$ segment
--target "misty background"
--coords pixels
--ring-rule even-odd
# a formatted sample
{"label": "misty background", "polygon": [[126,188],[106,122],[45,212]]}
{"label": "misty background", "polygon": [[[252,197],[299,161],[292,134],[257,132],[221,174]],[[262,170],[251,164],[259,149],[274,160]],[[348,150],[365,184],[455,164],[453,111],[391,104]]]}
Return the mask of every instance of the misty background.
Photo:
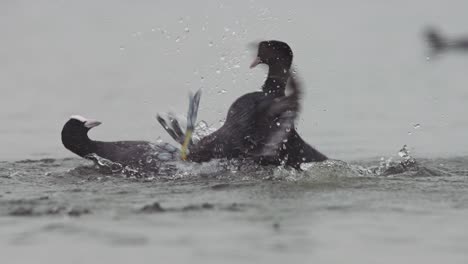
{"label": "misty background", "polygon": [[91,138],[99,140],[155,140],[160,137],[175,144],[158,125],[154,117],[159,112],[173,111],[184,115],[188,106],[187,93],[203,87],[199,119],[218,126],[233,101],[243,94],[260,89],[266,73],[266,67],[247,68],[257,52],[247,44],[273,38],[289,43],[294,52],[294,63],[305,86],[305,96],[300,120],[297,127],[304,139],[332,158],[349,160],[360,158],[393,155],[406,143],[416,156],[429,157],[462,156],[468,153],[465,137],[468,131],[466,112],[468,100],[468,54],[451,53],[435,58],[428,58],[428,48],[421,34],[427,26],[434,26],[449,36],[468,35],[467,1],[294,1],[127,1],[121,0],[88,1],[13,1],[0,1],[0,160],[74,156],[61,145],[60,133],[63,125],[73,113],[104,122],[90,133]]}

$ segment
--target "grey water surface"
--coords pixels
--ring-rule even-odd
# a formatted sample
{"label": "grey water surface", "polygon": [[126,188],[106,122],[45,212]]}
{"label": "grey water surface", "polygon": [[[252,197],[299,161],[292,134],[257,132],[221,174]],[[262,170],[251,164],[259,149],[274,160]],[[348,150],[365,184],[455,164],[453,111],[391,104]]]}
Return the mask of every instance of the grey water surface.
{"label": "grey water surface", "polygon": [[[0,1],[0,227],[1,263],[285,263],[468,263],[468,155],[466,110],[468,102],[468,54],[449,53],[432,56],[421,34],[427,26],[434,26],[449,36],[468,35],[467,1],[259,1],[89,1],[38,0],[34,1]],[[68,152],[60,143],[60,130],[70,115],[78,114],[104,122],[90,133],[91,138],[102,140],[170,140],[154,120],[156,113],[171,110],[182,115],[186,112],[188,91],[203,88],[199,118],[216,128],[222,121],[231,102],[241,95],[261,88],[266,68],[248,69],[256,51],[248,43],[274,38],[288,42],[295,53],[294,64],[305,86],[305,96],[298,128],[302,137],[334,160],[328,162],[309,165],[301,172],[280,168],[262,168],[248,169],[216,161],[206,164],[179,164],[180,170],[172,175],[137,178],[119,173],[109,174]],[[403,159],[396,154],[406,144],[418,166],[383,174],[390,164],[398,164]]]}

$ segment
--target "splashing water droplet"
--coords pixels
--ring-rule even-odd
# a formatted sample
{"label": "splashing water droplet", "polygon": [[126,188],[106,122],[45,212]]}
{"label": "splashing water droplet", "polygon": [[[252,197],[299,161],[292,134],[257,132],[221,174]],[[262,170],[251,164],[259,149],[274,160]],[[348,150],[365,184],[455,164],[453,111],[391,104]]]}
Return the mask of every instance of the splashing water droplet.
{"label": "splashing water droplet", "polygon": [[214,72],[216,72],[216,74],[220,74],[222,72],[218,69]]}
{"label": "splashing water droplet", "polygon": [[224,61],[225,59],[224,55],[223,57],[222,55],[220,58],[221,61]]}
{"label": "splashing water droplet", "polygon": [[184,21],[183,17],[179,18],[179,23],[183,23]]}
{"label": "splashing water droplet", "polygon": [[218,94],[224,94],[228,92],[224,89],[223,89],[219,91],[218,90]]}
{"label": "splashing water droplet", "polygon": [[238,64],[237,64],[232,67],[234,68],[238,68],[242,67]]}
{"label": "splashing water droplet", "polygon": [[411,136],[412,134],[411,130],[410,132],[409,130],[408,135]]}
{"label": "splashing water droplet", "polygon": [[404,145],[400,151],[398,153],[399,156],[403,158],[409,156],[409,149],[408,151],[407,145]]}
{"label": "splashing water droplet", "polygon": [[208,44],[209,47],[213,47],[213,42],[211,40]]}
{"label": "splashing water droplet", "polygon": [[190,32],[190,29],[187,27],[185,27],[184,30],[187,34],[188,33]]}
{"label": "splashing water droplet", "polygon": [[282,123],[278,122],[275,124],[279,127],[281,124]]}
{"label": "splashing water droplet", "polygon": [[123,50],[124,52],[125,48],[124,46],[120,46],[119,48],[122,52]]}
{"label": "splashing water droplet", "polygon": [[418,123],[416,125],[415,123],[413,127],[415,128],[413,129],[417,129],[421,127],[422,126]]}
{"label": "splashing water droplet", "polygon": [[175,41],[176,43],[180,42],[180,37],[176,37]]}

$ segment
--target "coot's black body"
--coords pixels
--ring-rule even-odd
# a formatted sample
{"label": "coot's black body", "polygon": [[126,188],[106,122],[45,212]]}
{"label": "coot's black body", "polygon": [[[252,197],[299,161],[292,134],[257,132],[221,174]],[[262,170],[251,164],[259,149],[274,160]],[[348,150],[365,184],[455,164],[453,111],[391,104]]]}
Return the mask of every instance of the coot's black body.
{"label": "coot's black body", "polygon": [[448,39],[445,37],[438,31],[433,28],[428,28],[425,33],[425,36],[428,43],[432,49],[432,53],[438,53],[449,50],[468,51],[468,37],[462,38],[452,39]]}
{"label": "coot's black body", "polygon": [[167,143],[157,144],[145,141],[127,141],[105,142],[91,140],[88,136],[88,131],[92,128],[101,124],[100,122],[87,119],[81,116],[72,116],[63,127],[62,133],[62,142],[65,147],[72,152],[84,158],[92,158],[92,153],[98,156],[120,164],[126,166],[133,166],[157,169],[160,165],[160,162],[171,160],[178,159],[177,149]]}
{"label": "coot's black body", "polygon": [[[263,63],[269,65],[269,73],[261,91],[246,94],[237,99],[230,107],[224,125],[218,130],[204,138],[190,148],[189,159],[198,162],[207,161],[213,158],[238,158],[256,156],[263,164],[284,164],[298,168],[302,162],[324,161],[328,158],[305,142],[293,127],[285,137],[284,143],[279,146],[275,155],[266,157],[257,156],[259,148],[263,148],[266,138],[272,134],[272,128],[275,124],[274,119],[270,120],[265,117],[265,110],[276,103],[278,99],[284,97],[293,55],[291,50],[286,43],[278,41],[264,41],[259,44],[258,56],[252,65],[253,68],[258,64]],[[268,121],[271,125],[263,125]]]}

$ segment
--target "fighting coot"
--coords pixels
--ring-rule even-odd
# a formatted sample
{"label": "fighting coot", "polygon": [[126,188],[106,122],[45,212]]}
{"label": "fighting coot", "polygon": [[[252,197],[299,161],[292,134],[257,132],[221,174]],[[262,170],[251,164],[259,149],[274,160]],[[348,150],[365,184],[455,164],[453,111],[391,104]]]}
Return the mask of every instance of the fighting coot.
{"label": "fighting coot", "polygon": [[156,169],[160,166],[160,162],[179,159],[178,150],[169,144],[165,143],[157,144],[145,141],[125,141],[107,142],[91,140],[88,136],[88,131],[102,123],[98,121],[87,119],[78,115],[73,115],[66,123],[63,128],[61,135],[63,145],[72,152],[84,158],[92,159],[94,154],[98,156],[120,164],[126,166],[132,166]]}

